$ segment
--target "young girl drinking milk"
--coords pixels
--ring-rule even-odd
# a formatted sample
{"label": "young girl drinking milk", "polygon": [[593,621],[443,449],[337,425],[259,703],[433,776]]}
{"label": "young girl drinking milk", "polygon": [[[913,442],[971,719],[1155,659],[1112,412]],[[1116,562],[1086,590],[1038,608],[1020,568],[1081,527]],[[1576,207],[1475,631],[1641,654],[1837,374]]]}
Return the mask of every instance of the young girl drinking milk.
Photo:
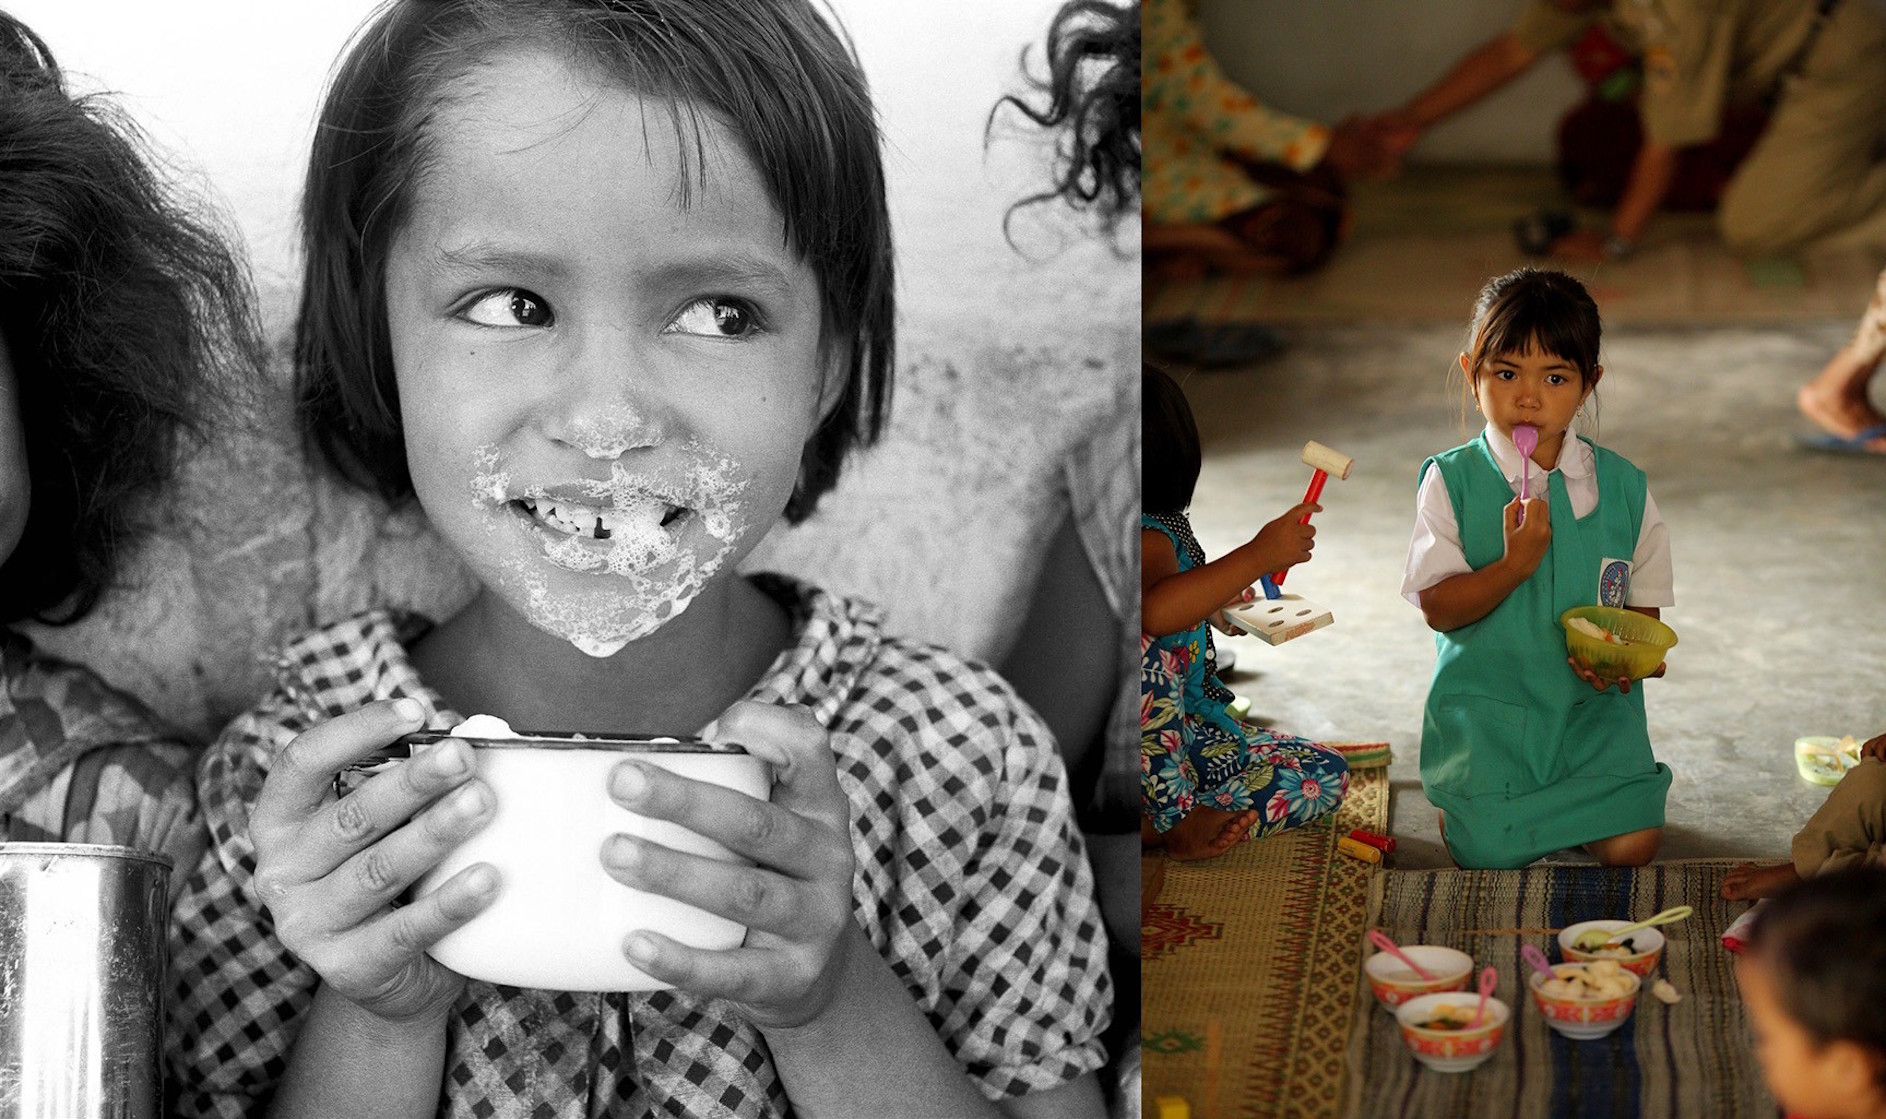
{"label": "young girl drinking milk", "polygon": [[50,51],[32,30],[0,12],[0,626],[0,795],[0,839],[19,842],[80,842],[133,846],[171,857],[176,888],[205,845],[191,781],[198,750],[136,699],[113,689],[88,668],[44,655],[14,625],[29,622],[70,623],[88,614],[117,582],[190,441],[208,431],[221,363],[259,357],[245,267],[209,220],[159,178],[139,131],[105,99],[72,96]]}
{"label": "young girl drinking milk", "polygon": [[[1608,865],[1643,865],[1657,850],[1671,772],[1652,756],[1641,692],[1628,679],[1604,680],[1569,659],[1558,618],[1569,607],[1596,604],[1627,607],[1654,617],[1674,600],[1667,532],[1640,470],[1617,454],[1571,432],[1604,372],[1598,361],[1601,327],[1596,305],[1581,284],[1563,273],[1527,268],[1491,280],[1480,293],[1460,363],[1469,397],[1487,424],[1478,438],[1423,463],[1414,533],[1401,590],[1436,631],[1437,661],[1425,712],[1420,761],[1425,793],[1441,812],[1444,838],[1453,860],[1468,868],[1519,867],[1566,846],[1583,845]],[[1513,430],[1523,423],[1537,428],[1537,447],[1527,461],[1514,446]],[[1530,473],[1530,498],[1521,504],[1522,472]]]}
{"label": "young girl drinking milk", "polygon": [[[472,605],[442,624],[380,611],[319,629],[286,650],[277,692],[233,724],[207,756],[199,780],[215,843],[181,904],[176,950],[179,1111],[187,1115],[1095,1115],[1106,1012],[1105,948],[1059,759],[1041,723],[991,671],[884,634],[870,609],[782,579],[736,575],[737,563],[779,519],[807,516],[848,449],[876,435],[890,386],[893,309],[888,217],[871,103],[854,59],[806,0],[398,0],[371,21],[341,63],[321,116],[304,200],[306,285],[297,336],[301,411],[310,437],[346,475],[396,498],[409,493],[483,584]],[[477,711],[523,726],[692,733],[741,744],[775,768],[770,804],[629,761],[613,770],[609,795],[634,812],[680,823],[758,864],[719,863],[618,834],[594,855],[618,881],[691,903],[749,927],[744,947],[714,953],[624,927],[623,951],[671,991],[591,994],[498,987],[451,973],[423,951],[507,889],[484,863],[401,906],[404,889],[492,816],[493,797],[461,742],[447,742],[334,800],[335,772],[407,732],[448,726]]]}

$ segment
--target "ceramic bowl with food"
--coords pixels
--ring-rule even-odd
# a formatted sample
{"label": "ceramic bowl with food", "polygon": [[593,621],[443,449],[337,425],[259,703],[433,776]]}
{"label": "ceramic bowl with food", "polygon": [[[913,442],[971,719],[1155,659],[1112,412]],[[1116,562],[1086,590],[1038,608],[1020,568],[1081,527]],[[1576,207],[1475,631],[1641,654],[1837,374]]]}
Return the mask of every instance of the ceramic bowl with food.
{"label": "ceramic bowl with food", "polygon": [[1511,1014],[1509,1007],[1498,998],[1488,997],[1480,1024],[1471,1026],[1479,1001],[1477,995],[1462,992],[1421,995],[1402,1003],[1395,1011],[1400,1034],[1417,1061],[1433,1071],[1448,1073],[1467,1072],[1488,1060],[1497,1048]]}
{"label": "ceramic bowl with food", "polygon": [[1418,996],[1439,992],[1463,990],[1467,985],[1474,961],[1465,953],[1448,947],[1428,945],[1403,945],[1400,950],[1435,977],[1425,981],[1391,953],[1378,952],[1366,958],[1364,966],[1365,977],[1374,996],[1381,1007],[1392,1012],[1401,1004]]}
{"label": "ceramic bowl with food", "polygon": [[[653,930],[694,948],[727,949],[741,945],[746,931],[743,925],[671,898],[631,888],[608,876],[600,857],[605,842],[618,832],[705,857],[744,863],[720,844],[675,824],[638,815],[618,805],[608,794],[609,773],[626,758],[766,800],[771,787],[770,767],[738,746],[664,737],[633,738],[522,732],[521,738],[467,738],[477,773],[492,791],[496,804],[488,825],[451,852],[415,886],[415,896],[424,896],[470,865],[487,862],[497,868],[502,884],[491,906],[429,949],[433,958],[468,977],[502,985],[569,991],[651,990],[666,987],[631,964],[624,952],[625,937],[634,930]],[[444,735],[411,735],[406,739],[415,757]]]}
{"label": "ceramic bowl with food", "polygon": [[1552,1029],[1569,1038],[1584,1040],[1602,1037],[1617,1029],[1632,1014],[1641,983],[1640,978],[1611,959],[1591,962],[1554,965],[1552,981],[1536,971],[1529,976],[1528,985],[1535,1003]]}
{"label": "ceramic bowl with food", "polygon": [[1576,941],[1582,934],[1595,931],[1609,932],[1634,923],[1624,920],[1595,920],[1575,923],[1557,934],[1562,956],[1569,962],[1589,962],[1600,959],[1614,959],[1625,969],[1641,977],[1648,977],[1660,960],[1665,944],[1665,937],[1656,928],[1640,928],[1624,934],[1619,944],[1592,950],[1577,948]]}
{"label": "ceramic bowl with food", "polygon": [[1562,612],[1560,623],[1565,632],[1568,654],[1585,664],[1596,674],[1607,679],[1626,678],[1638,680],[1648,677],[1664,662],[1666,652],[1679,641],[1674,631],[1660,620],[1632,610],[1600,606],[1581,606]]}

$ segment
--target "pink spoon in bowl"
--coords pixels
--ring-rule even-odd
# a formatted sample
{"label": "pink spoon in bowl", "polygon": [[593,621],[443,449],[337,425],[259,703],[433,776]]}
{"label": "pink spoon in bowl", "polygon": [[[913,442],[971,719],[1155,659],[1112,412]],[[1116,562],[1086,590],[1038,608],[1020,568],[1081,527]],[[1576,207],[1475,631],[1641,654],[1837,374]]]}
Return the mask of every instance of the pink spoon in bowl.
{"label": "pink spoon in bowl", "polygon": [[1371,929],[1366,937],[1371,944],[1395,957],[1412,969],[1421,979],[1432,982],[1436,977],[1408,956],[1384,933],[1378,929]]}
{"label": "pink spoon in bowl", "polygon": [[1478,986],[1479,1000],[1474,1018],[1470,1024],[1469,1028],[1477,1028],[1482,1022],[1487,1000],[1497,982],[1497,970],[1489,964],[1481,973]]}
{"label": "pink spoon in bowl", "polygon": [[1549,979],[1556,978],[1549,962],[1541,950],[1533,944],[1523,944],[1520,949],[1521,959]]}
{"label": "pink spoon in bowl", "polygon": [[1538,429],[1532,424],[1518,424],[1513,428],[1512,437],[1514,445],[1522,457],[1521,499],[1522,507],[1519,513],[1519,523],[1523,524],[1524,514],[1523,502],[1529,498],[1529,486],[1531,458],[1538,446]]}

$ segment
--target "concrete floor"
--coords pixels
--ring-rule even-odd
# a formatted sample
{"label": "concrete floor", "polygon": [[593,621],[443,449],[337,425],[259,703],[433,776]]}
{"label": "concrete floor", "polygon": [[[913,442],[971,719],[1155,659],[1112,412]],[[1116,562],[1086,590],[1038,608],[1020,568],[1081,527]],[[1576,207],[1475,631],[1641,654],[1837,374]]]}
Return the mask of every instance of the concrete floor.
{"label": "concrete floor", "polygon": [[[1795,775],[1791,743],[1804,734],[1871,736],[1886,729],[1886,461],[1795,450],[1789,436],[1808,428],[1793,412],[1793,391],[1849,336],[1853,321],[1828,321],[1773,328],[1614,329],[1605,338],[1598,439],[1644,467],[1672,534],[1678,604],[1663,615],[1680,636],[1665,679],[1647,682],[1651,738],[1659,758],[1675,771],[1661,858],[1724,856],[1784,859],[1790,837],[1826,794]],[[1431,632],[1398,591],[1411,526],[1417,469],[1425,456],[1464,441],[1459,389],[1446,378],[1465,325],[1298,327],[1284,356],[1250,369],[1180,374],[1201,427],[1206,461],[1192,512],[1206,552],[1219,556],[1301,498],[1310,471],[1298,459],[1304,440],[1316,439],[1357,459],[1351,478],[1327,485],[1314,562],[1294,570],[1286,588],[1333,609],[1335,625],[1273,648],[1249,636],[1227,640],[1239,659],[1229,686],[1252,699],[1255,719],[1307,738],[1385,739],[1394,746],[1392,827],[1402,842],[1391,864],[1405,869],[1449,865],[1417,773],[1421,712],[1434,657]]]}

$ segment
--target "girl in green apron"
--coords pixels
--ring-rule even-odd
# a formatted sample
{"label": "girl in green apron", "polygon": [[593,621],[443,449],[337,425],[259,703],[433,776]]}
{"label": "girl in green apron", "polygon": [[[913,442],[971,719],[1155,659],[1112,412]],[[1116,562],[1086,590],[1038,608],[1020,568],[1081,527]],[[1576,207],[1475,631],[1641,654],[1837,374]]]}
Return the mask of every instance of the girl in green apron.
{"label": "girl in green apron", "polygon": [[[1402,590],[1436,631],[1437,661],[1424,715],[1420,765],[1426,794],[1442,813],[1443,836],[1454,861],[1469,868],[1519,867],[1561,848],[1582,845],[1606,865],[1643,865],[1657,852],[1671,772],[1652,757],[1641,691],[1628,679],[1604,680],[1568,657],[1558,616],[1573,605],[1627,606],[1654,617],[1672,602],[1668,535],[1641,471],[1620,456],[1570,431],[1603,373],[1597,361],[1601,328],[1595,304],[1580,282],[1562,273],[1527,268],[1496,278],[1481,291],[1461,363],[1470,399],[1487,422],[1479,438],[1426,460],[1422,469],[1417,522]],[[1513,445],[1514,428],[1528,423],[1537,431],[1537,447],[1527,460]],[[1529,472],[1530,499],[1520,502],[1522,471]]]}
{"label": "girl in green apron", "polygon": [[1304,502],[1263,527],[1249,542],[1208,563],[1185,516],[1202,463],[1196,429],[1182,391],[1167,375],[1147,366],[1143,374],[1141,771],[1143,845],[1161,846],[1176,860],[1220,855],[1239,840],[1295,828],[1327,815],[1342,801],[1348,777],[1346,760],[1337,752],[1302,739],[1247,725],[1227,712],[1233,695],[1218,679],[1207,619],[1243,596],[1261,576],[1309,560],[1315,529],[1298,520],[1321,506]]}

